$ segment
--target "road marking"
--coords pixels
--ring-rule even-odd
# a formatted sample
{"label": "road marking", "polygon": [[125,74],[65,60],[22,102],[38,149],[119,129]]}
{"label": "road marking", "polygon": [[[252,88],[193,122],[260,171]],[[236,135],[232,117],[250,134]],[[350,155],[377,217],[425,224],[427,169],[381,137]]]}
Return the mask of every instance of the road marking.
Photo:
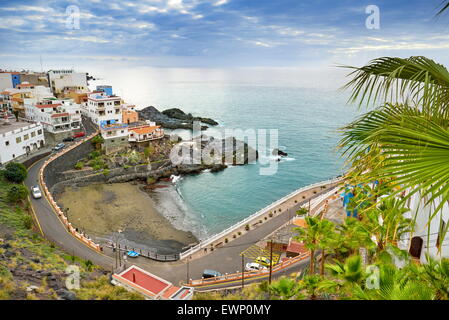
{"label": "road marking", "polygon": [[[262,248],[256,245],[252,245],[240,253],[240,255],[244,255],[247,258],[251,259],[255,259],[258,257],[264,257],[269,258],[270,256],[270,251]],[[273,252],[273,261],[276,265],[278,263],[280,256],[279,254]]]}
{"label": "road marking", "polygon": [[[78,241],[84,245],[84,247],[88,248],[92,251],[107,258],[112,259],[111,257],[99,251],[95,250],[79,239],[74,236],[73,234],[68,231],[66,227],[60,219],[58,215],[54,210],[49,201],[47,195],[43,192],[45,200],[46,200],[48,205],[53,213],[56,215],[57,219],[61,224],[63,228],[70,236]],[[41,182],[39,178],[40,174],[40,169],[39,167],[38,176],[38,182],[41,189],[42,190],[43,190]],[[42,160],[44,160],[42,159],[38,161],[37,161],[31,165],[28,169],[28,171],[36,164]],[[45,236],[41,228],[40,222],[38,220],[36,214],[36,219],[41,230],[43,236],[45,237]],[[31,206],[33,209],[34,213],[34,209],[32,203]]]}

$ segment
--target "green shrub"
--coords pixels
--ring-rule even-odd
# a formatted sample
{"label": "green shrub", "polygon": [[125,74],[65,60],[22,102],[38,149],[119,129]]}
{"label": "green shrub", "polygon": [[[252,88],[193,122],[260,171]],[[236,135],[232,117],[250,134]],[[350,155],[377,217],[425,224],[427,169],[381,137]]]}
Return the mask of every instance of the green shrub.
{"label": "green shrub", "polygon": [[101,135],[99,135],[95,136],[95,137],[91,139],[91,143],[95,145],[102,144],[104,143],[104,140]]}
{"label": "green shrub", "polygon": [[93,264],[91,260],[87,260],[83,262],[85,263],[84,264],[86,268],[88,271],[92,271],[94,265]]}
{"label": "green shrub", "polygon": [[75,164],[75,169],[79,170],[83,169],[84,165],[84,162],[82,161],[80,161]]}
{"label": "green shrub", "polygon": [[146,182],[148,183],[146,184],[150,184],[148,185],[155,183],[156,181],[156,179],[152,177],[148,177]]}
{"label": "green shrub", "polygon": [[93,151],[89,153],[88,156],[89,159],[93,159],[97,158],[101,155],[99,151]]}
{"label": "green shrub", "polygon": [[250,230],[250,228],[249,224],[246,224],[245,226],[245,230],[248,231]]}
{"label": "green shrub", "polygon": [[3,174],[5,178],[11,182],[17,183],[21,183],[26,179],[27,175],[27,171],[26,167],[22,164],[21,163],[11,162],[13,163],[9,163],[5,166],[5,170]]}
{"label": "green shrub", "polygon": [[103,175],[106,176],[108,176],[110,172],[110,170],[108,169],[104,169],[103,171]]}
{"label": "green shrub", "polygon": [[16,203],[22,200],[26,199],[26,198],[28,194],[28,189],[23,185],[14,185],[10,187],[8,191],[7,196],[8,201],[12,203]]}
{"label": "green shrub", "polygon": [[31,216],[29,215],[24,215],[23,218],[23,224],[26,229],[31,229],[33,224],[33,220]]}

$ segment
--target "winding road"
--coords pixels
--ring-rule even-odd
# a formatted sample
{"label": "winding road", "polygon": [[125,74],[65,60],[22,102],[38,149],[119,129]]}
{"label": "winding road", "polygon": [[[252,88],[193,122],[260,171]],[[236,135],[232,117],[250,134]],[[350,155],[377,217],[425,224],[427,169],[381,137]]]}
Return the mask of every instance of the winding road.
{"label": "winding road", "polygon": [[[267,236],[290,220],[302,204],[310,199],[306,199],[302,202],[276,216],[268,223],[264,223],[257,228],[204,256],[188,262],[183,261],[169,262],[158,262],[142,257],[134,258],[128,258],[127,266],[134,264],[177,285],[184,283],[189,279],[201,279],[203,269],[212,269],[223,273],[234,273],[241,270],[242,264],[240,253],[260,240]],[[35,217],[41,231],[46,238],[70,254],[92,262],[103,267],[107,270],[112,270],[115,264],[114,255],[111,249],[105,247],[103,252],[99,252],[89,247],[70,234],[50,205],[45,197],[38,199],[31,199],[31,203]],[[38,179],[39,171],[46,158],[38,161],[29,168],[28,175],[25,184],[29,187],[39,184]],[[273,278],[299,271],[308,264],[308,258],[273,274]],[[222,284],[205,286],[206,289],[238,286],[242,280]],[[260,281],[267,278],[266,276],[253,280],[246,280],[245,283]],[[319,196],[320,192],[314,196]]]}

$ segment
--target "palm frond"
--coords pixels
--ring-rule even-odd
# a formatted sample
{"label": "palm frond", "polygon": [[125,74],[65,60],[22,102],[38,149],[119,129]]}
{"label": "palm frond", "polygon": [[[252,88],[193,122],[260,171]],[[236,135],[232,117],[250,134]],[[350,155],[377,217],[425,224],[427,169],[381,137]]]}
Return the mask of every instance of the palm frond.
{"label": "palm frond", "polygon": [[442,65],[437,63],[430,59],[420,56],[407,58],[385,57],[372,60],[370,63],[362,67],[341,66],[354,70],[348,75],[353,78],[344,86],[344,90],[350,88],[352,91],[349,101],[354,102],[359,101],[359,106],[365,103],[367,105],[378,103],[392,102],[397,103],[407,103],[410,99],[415,105],[419,105],[429,110],[437,110],[446,112],[445,108],[449,102],[449,71]]}

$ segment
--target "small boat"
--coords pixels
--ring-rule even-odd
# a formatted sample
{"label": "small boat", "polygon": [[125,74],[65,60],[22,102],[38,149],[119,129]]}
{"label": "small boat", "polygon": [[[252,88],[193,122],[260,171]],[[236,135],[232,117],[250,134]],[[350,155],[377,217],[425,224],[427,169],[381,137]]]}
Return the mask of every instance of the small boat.
{"label": "small boat", "polygon": [[127,252],[127,255],[130,257],[135,258],[139,256],[139,253],[138,253],[134,251],[131,250]]}

